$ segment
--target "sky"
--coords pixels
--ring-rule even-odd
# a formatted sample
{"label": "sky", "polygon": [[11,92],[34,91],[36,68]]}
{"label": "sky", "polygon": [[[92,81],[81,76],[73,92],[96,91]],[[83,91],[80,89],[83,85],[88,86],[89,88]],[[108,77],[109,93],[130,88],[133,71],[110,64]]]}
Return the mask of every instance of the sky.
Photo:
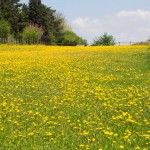
{"label": "sky", "polygon": [[[42,0],[42,3],[61,13],[65,16],[66,21],[75,33],[87,40],[89,44],[97,37],[101,36],[105,31],[109,34],[114,36],[116,40],[116,42],[137,42],[146,41],[149,37],[150,39],[150,0]],[[28,0],[20,0],[20,2],[27,3],[28,5]]]}

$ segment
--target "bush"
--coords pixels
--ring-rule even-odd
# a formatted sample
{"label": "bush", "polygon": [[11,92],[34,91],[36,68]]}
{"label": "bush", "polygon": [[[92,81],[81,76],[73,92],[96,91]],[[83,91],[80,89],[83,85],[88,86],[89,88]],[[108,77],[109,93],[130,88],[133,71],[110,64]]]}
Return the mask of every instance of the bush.
{"label": "bush", "polygon": [[0,38],[3,38],[7,39],[10,34],[11,28],[10,24],[6,21],[4,20],[0,20]]}
{"label": "bush", "polygon": [[74,33],[75,32],[70,31],[66,31],[64,34],[62,42],[63,45],[69,46],[73,46],[80,45],[80,44],[87,45],[87,41],[83,39]]}
{"label": "bush", "polygon": [[63,40],[62,41],[63,45],[69,46],[73,46],[77,45],[78,39],[76,35],[76,34],[71,31],[67,31],[64,33]]}
{"label": "bush", "polygon": [[99,46],[97,45],[106,46],[115,45],[115,38],[111,35],[106,34],[108,33],[104,33],[104,34],[94,40],[93,45],[94,46]]}
{"label": "bush", "polygon": [[22,35],[23,39],[25,42],[25,43],[30,44],[37,44],[39,40],[40,40],[43,33],[43,32],[42,28],[38,27],[38,25],[34,24],[30,24],[32,25],[27,26],[23,31]]}
{"label": "bush", "polygon": [[148,44],[150,44],[150,36],[149,39],[147,41]]}

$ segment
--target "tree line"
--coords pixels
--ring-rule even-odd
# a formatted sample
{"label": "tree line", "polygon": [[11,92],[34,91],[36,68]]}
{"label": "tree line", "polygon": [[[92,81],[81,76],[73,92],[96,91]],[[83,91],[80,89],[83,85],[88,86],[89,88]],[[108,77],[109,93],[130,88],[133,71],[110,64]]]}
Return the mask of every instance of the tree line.
{"label": "tree line", "polygon": [[42,4],[41,0],[29,0],[29,1],[28,5],[24,4],[25,3],[20,3],[20,0],[0,0],[0,38],[3,38],[8,39],[10,36],[16,39],[22,39],[25,43],[29,44],[33,44],[38,42],[39,40],[43,42],[44,43],[48,44],[73,45],[83,44],[86,45],[87,41],[72,31],[72,30],[67,24],[63,15],[50,7],[45,6],[47,5]]}
{"label": "tree line", "polygon": [[[20,0],[0,0],[0,43],[7,43],[8,39],[18,39],[26,44],[37,44],[39,41],[46,44],[51,45],[87,45],[87,41],[72,31],[71,27],[67,24],[64,16],[60,13],[50,7],[45,6],[47,5],[42,4],[41,0],[29,0],[29,1],[28,5],[23,3],[20,3]],[[105,33],[100,36],[96,38],[93,42],[92,46],[102,45],[103,46],[115,45],[115,38],[111,35]],[[149,44],[150,40],[147,41],[143,43],[145,44]],[[1,41],[3,38],[4,42]],[[142,43],[138,43],[136,44],[140,44]]]}

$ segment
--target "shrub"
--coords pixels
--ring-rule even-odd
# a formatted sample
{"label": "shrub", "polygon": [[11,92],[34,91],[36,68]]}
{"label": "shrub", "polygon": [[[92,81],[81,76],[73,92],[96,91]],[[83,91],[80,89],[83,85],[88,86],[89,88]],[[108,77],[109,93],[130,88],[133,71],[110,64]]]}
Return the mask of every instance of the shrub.
{"label": "shrub", "polygon": [[35,24],[30,24],[30,25],[26,27],[23,31],[22,36],[24,41],[28,44],[34,44],[38,43],[39,39],[40,40],[43,33],[43,31],[41,27],[37,27],[39,26]]}
{"label": "shrub", "polygon": [[10,24],[6,21],[2,19],[1,21],[0,19],[0,38],[4,38],[7,39],[10,34],[11,28]]}
{"label": "shrub", "polygon": [[149,39],[147,41],[148,44],[150,44],[150,36]]}
{"label": "shrub", "polygon": [[97,45],[106,46],[115,45],[115,38],[111,35],[106,34],[108,33],[104,33],[104,34],[94,40],[93,45],[94,46],[99,46]]}
{"label": "shrub", "polygon": [[76,34],[72,31],[66,31],[64,34],[63,41],[62,39],[62,44],[68,46],[73,46],[82,44],[87,45],[87,41],[83,39]]}

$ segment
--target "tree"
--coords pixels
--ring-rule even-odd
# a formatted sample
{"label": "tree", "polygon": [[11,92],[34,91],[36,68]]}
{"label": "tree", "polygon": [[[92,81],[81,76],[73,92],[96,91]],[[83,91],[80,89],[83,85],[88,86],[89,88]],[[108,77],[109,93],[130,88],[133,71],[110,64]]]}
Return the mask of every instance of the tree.
{"label": "tree", "polygon": [[58,38],[60,37],[61,39],[61,34],[59,37],[60,30],[59,25],[59,21],[57,21],[54,15],[55,11],[56,10],[52,10],[51,8],[44,5],[42,5],[41,14],[41,25],[44,31],[44,33],[42,37],[42,40],[47,43],[49,44],[53,44],[57,42],[58,42]]}
{"label": "tree", "polygon": [[111,35],[106,34],[108,33],[104,33],[104,34],[94,40],[92,45],[95,46],[101,45],[102,46],[106,46],[115,45],[115,38]]}
{"label": "tree", "polygon": [[61,26],[63,30],[62,29],[63,32],[70,31],[72,30],[70,26],[68,25],[64,15],[63,14],[59,12],[55,12],[54,15],[55,19],[60,22],[60,26]]}
{"label": "tree", "polygon": [[[42,4],[40,0],[29,0],[29,5],[19,3],[20,0],[0,0],[0,20],[3,19],[9,22],[9,23],[11,27],[11,34],[16,38],[22,38],[22,32],[26,32],[23,30],[30,24],[35,24],[42,28],[43,29],[43,33],[41,39],[44,43],[51,44],[61,43],[67,40],[66,39],[68,38],[65,38],[71,34],[73,35],[72,39],[75,38],[76,43],[81,43],[86,41],[82,39],[70,30],[72,29],[66,24],[65,17],[61,14],[56,12],[57,11],[50,8],[52,7],[46,7],[48,6]],[[70,31],[70,33],[67,32]]]}
{"label": "tree", "polygon": [[30,0],[29,3],[29,19],[30,23],[32,23],[37,24],[41,26],[42,25],[42,21],[41,18],[42,16],[41,15],[42,11],[41,13],[42,5],[40,0]]}
{"label": "tree", "polygon": [[54,28],[53,33],[56,39],[56,43],[62,43],[63,38],[65,31],[67,31],[65,28],[67,27],[65,26],[66,24],[65,18],[62,14],[55,11],[53,15],[54,15]]}
{"label": "tree", "polygon": [[29,25],[29,9],[27,5],[26,4],[22,4],[21,9],[20,7],[19,21],[18,25],[19,27],[19,32],[21,33],[25,27]]}
{"label": "tree", "polygon": [[40,0],[30,0],[29,3],[29,19],[30,23],[32,23],[37,24],[43,28],[45,32],[48,32],[49,28],[53,26],[54,22],[54,14],[55,10],[53,10],[49,7],[46,6],[42,4]]}
{"label": "tree", "polygon": [[0,16],[1,20],[2,18],[6,20],[10,23],[12,31],[11,29],[11,32],[14,34],[18,32],[19,32],[19,18],[21,3],[20,5],[19,0],[0,0]]}
{"label": "tree", "polygon": [[150,44],[150,36],[149,39],[147,41],[148,44]]}
{"label": "tree", "polygon": [[3,38],[7,39],[10,33],[11,28],[10,24],[6,21],[2,19],[1,21],[0,19],[0,38]]}
{"label": "tree", "polygon": [[24,41],[28,44],[36,44],[38,41],[38,39],[39,41],[41,37],[43,33],[43,32],[42,28],[38,27],[38,25],[34,24],[30,24],[32,25],[27,26],[24,30],[22,34],[23,38]]}
{"label": "tree", "polygon": [[60,25],[60,21],[56,19],[54,14],[55,12],[55,10],[53,10],[49,7],[46,6],[42,4],[40,0],[30,0],[29,3],[29,21],[32,23],[38,24],[39,26],[43,28],[44,32],[42,37],[42,41],[47,42],[45,43],[52,44],[58,42],[58,38],[62,37],[60,35],[60,29],[61,31]]}

